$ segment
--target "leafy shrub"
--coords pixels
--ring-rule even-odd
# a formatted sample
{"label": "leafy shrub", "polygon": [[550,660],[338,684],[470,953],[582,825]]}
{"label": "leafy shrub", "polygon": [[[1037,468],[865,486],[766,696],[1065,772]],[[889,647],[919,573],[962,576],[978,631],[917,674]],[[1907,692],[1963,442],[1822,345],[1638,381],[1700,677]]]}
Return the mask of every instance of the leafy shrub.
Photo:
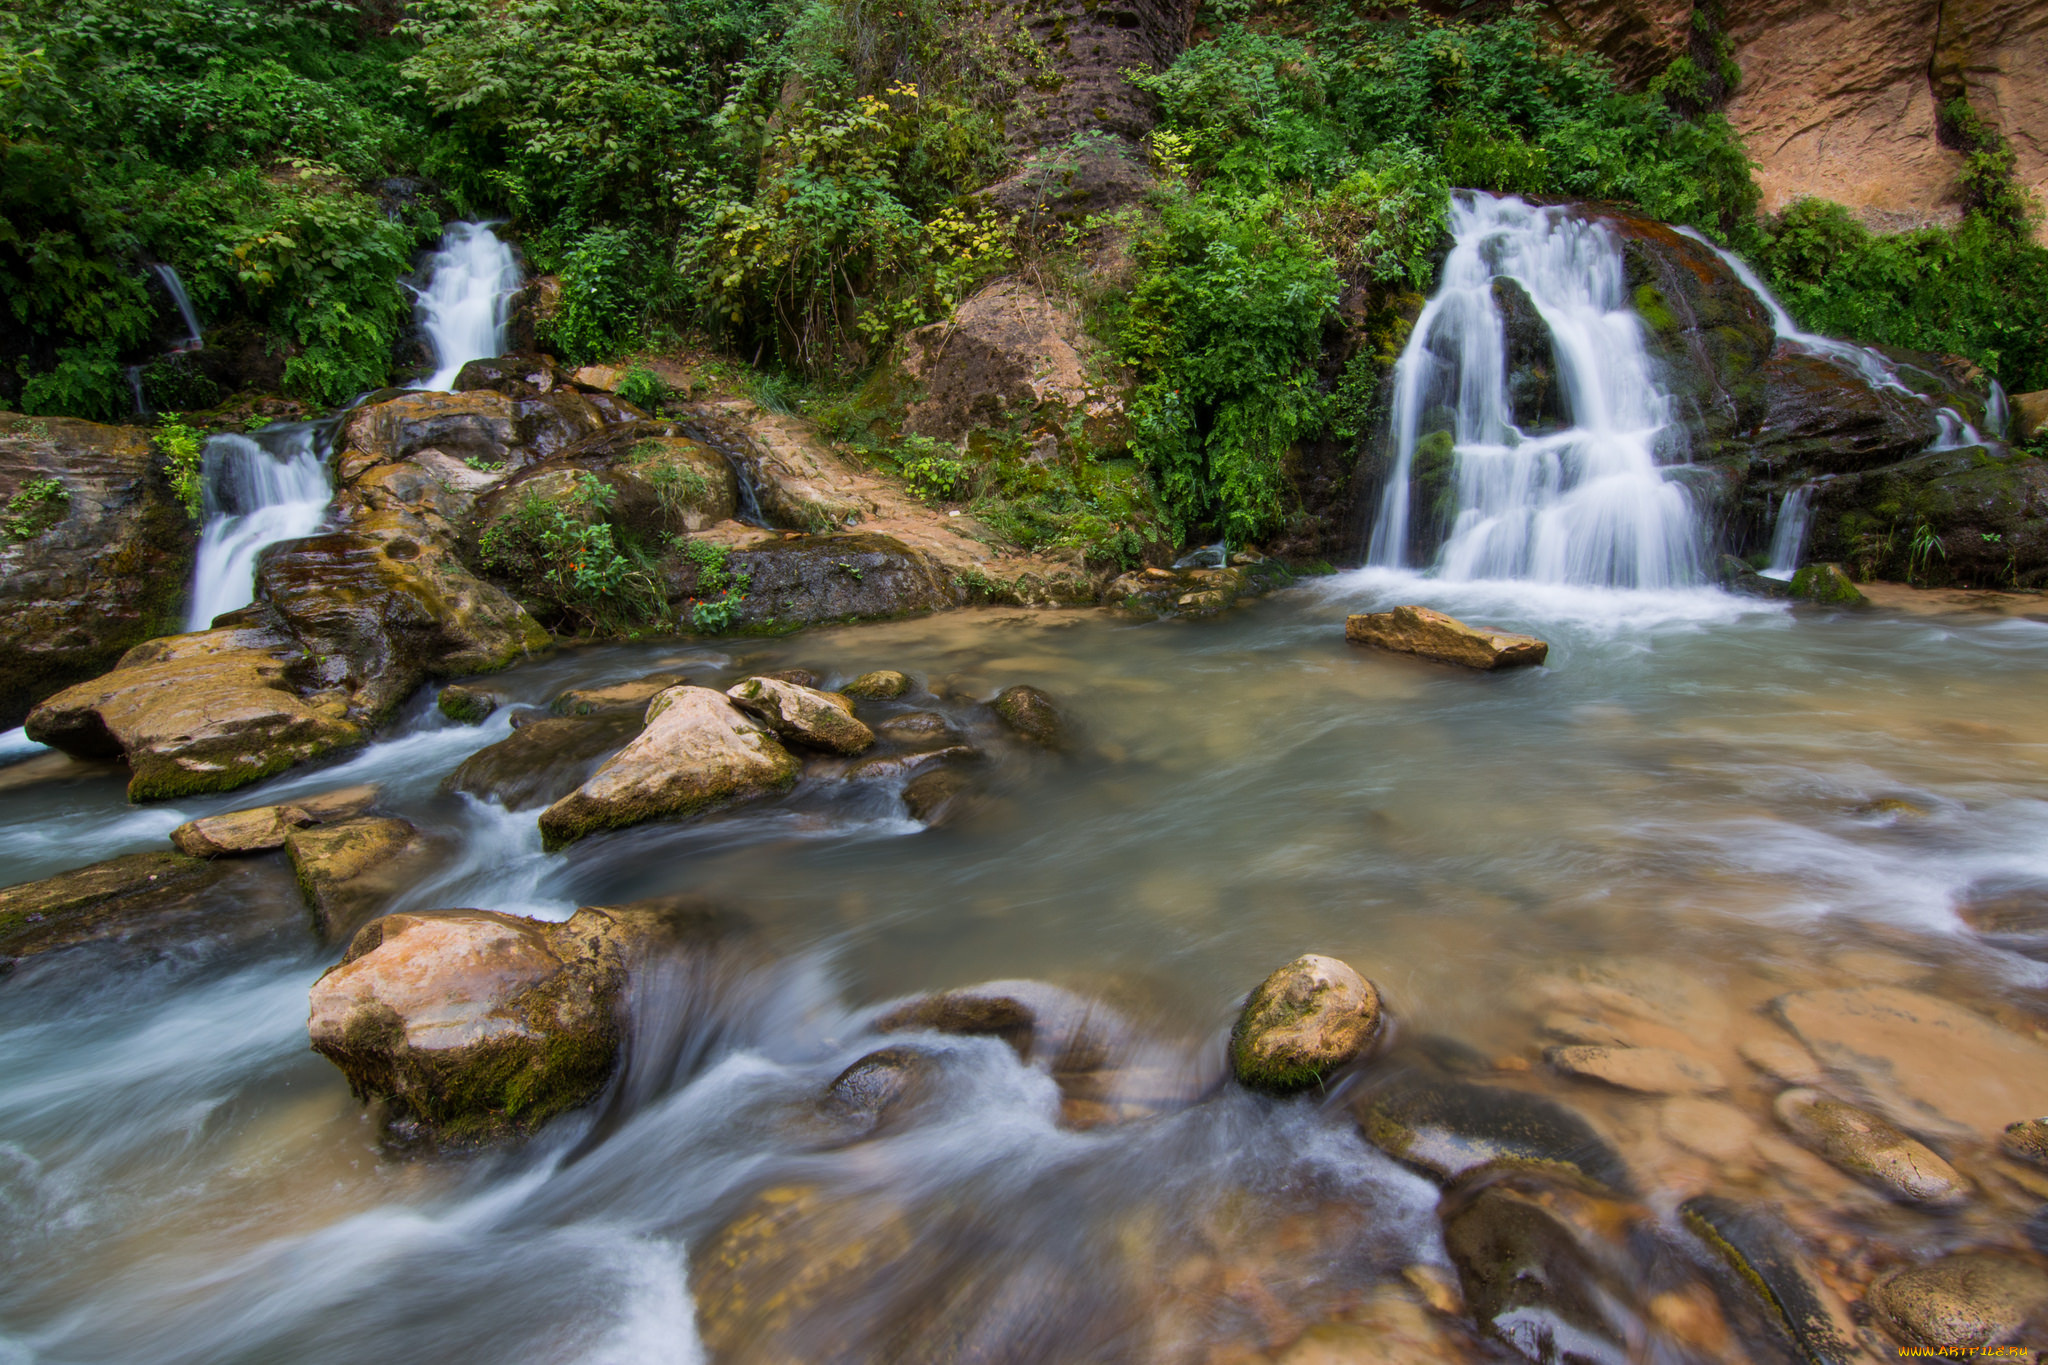
{"label": "leafy shrub", "polygon": [[131,392],[111,343],[103,341],[84,346],[68,347],[58,350],[55,364],[45,372],[25,374],[20,404],[24,412],[41,415],[70,415],[101,421],[113,421],[130,407]]}
{"label": "leafy shrub", "polygon": [[513,581],[524,593],[549,600],[567,614],[598,630],[618,631],[635,622],[656,619],[666,614],[666,603],[657,579],[616,544],[613,526],[602,519],[611,504],[611,490],[594,476],[584,473],[567,499],[554,503],[532,489],[486,529],[479,541],[479,564]]}
{"label": "leafy shrub", "polygon": [[648,271],[643,267],[653,247],[632,228],[602,227],[583,234],[563,256],[560,268],[561,292],[559,307],[546,328],[546,338],[564,359],[574,365],[605,358],[638,332]]}
{"label": "leafy shrub", "polygon": [[202,515],[204,434],[167,414],[160,418],[153,439],[165,462],[165,471],[174,495],[193,521],[199,521]]}
{"label": "leafy shrub", "polygon": [[943,452],[950,448],[928,438],[912,436],[904,440],[897,454],[898,464],[911,495],[927,503],[953,501],[964,494],[967,478],[967,467],[959,460]]}
{"label": "leafy shrub", "polygon": [[616,391],[619,398],[647,412],[657,412],[661,404],[669,398],[671,391],[667,383],[658,375],[646,368],[636,366],[628,371],[619,381]]}

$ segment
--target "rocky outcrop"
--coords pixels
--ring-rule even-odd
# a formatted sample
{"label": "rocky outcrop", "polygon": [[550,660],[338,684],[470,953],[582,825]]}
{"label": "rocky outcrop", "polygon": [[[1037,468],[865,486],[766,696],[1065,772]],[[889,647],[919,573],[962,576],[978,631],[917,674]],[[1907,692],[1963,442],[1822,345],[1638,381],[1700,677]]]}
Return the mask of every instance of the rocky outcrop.
{"label": "rocky outcrop", "polygon": [[1484,671],[1541,665],[1547,657],[1548,645],[1535,637],[1476,629],[1432,609],[1416,606],[1399,606],[1387,612],[1348,616],[1345,633],[1348,642],[1426,657]]}
{"label": "rocky outcrop", "polygon": [[1230,1047],[1231,1068],[1240,1083],[1256,1089],[1285,1093],[1320,1084],[1333,1072],[1362,1055],[1375,1041],[1384,1023],[1378,990],[1346,963],[1310,953],[1274,972],[1246,999],[1232,1032]]}
{"label": "rocky outcrop", "polygon": [[1107,133],[1134,140],[1149,132],[1157,117],[1151,98],[1130,85],[1122,73],[1132,68],[1165,70],[1190,41],[1196,8],[1184,0],[1123,0],[1107,7],[1078,0],[1052,0],[1015,8],[1016,20],[1040,47],[1058,76],[1053,82],[1033,81],[1022,90],[1019,109],[1007,127],[1014,147],[1054,148],[1085,132]]}
{"label": "rocky outcrop", "polygon": [[311,988],[309,1030],[313,1048],[339,1067],[360,1099],[386,1101],[392,1113],[443,1139],[469,1142],[522,1132],[593,1098],[611,1073],[620,1043],[619,1000],[625,978],[623,926],[605,911],[585,908],[563,924],[552,924],[484,910],[445,910],[388,915],[357,932],[341,961]]}
{"label": "rocky outcrop", "polygon": [[274,631],[256,627],[231,627],[152,641],[131,650],[111,673],[56,694],[29,714],[25,725],[31,738],[83,757],[124,758],[132,771],[128,789],[131,800],[164,799],[243,786],[307,760],[364,742],[365,730],[347,718],[345,700],[339,696],[312,702],[294,690],[292,674],[304,657],[296,643]]}
{"label": "rocky outcrop", "polygon": [[188,856],[208,858],[259,853],[281,848],[294,830],[360,815],[375,802],[377,787],[365,785],[341,789],[290,803],[252,808],[194,819],[174,828],[169,837],[174,847]]}
{"label": "rocky outcrop", "polygon": [[978,430],[1025,435],[1046,443],[1048,453],[1060,450],[1069,420],[1079,420],[1098,445],[1122,422],[1122,398],[1106,383],[1099,387],[1093,373],[1098,364],[1076,308],[1059,306],[1026,285],[1005,281],[986,287],[961,304],[949,320],[912,331],[903,341],[902,373],[922,395],[909,406],[904,431],[956,444]]}
{"label": "rocky outcrop", "polygon": [[131,647],[177,625],[197,539],[195,529],[163,479],[147,431],[58,418],[27,418],[0,412],[0,628],[0,730],[18,725],[35,705],[65,687],[107,670]]}
{"label": "rocky outcrop", "polygon": [[839,695],[767,677],[748,678],[728,690],[726,695],[742,710],[765,723],[780,739],[808,747],[846,755],[861,753],[875,744],[875,734],[854,716],[851,701]]}
{"label": "rocky outcrop", "polygon": [[402,461],[432,451],[456,461],[520,465],[547,457],[603,429],[605,418],[587,397],[570,387],[519,397],[482,387],[464,393],[408,392],[357,409],[342,427],[335,446],[341,480],[348,483],[375,465]]}
{"label": "rocky outcrop", "polygon": [[539,818],[545,846],[555,850],[600,829],[628,827],[652,819],[690,815],[780,792],[795,782],[799,764],[763,726],[744,715],[721,693],[686,685],[661,693],[648,707],[645,729],[573,792],[552,804]]}
{"label": "rocky outcrop", "polygon": [[[744,575],[748,583],[738,609],[738,620],[744,625],[788,627],[838,621],[887,619],[938,610],[963,603],[965,595],[926,554],[891,537],[869,532],[764,540],[733,552],[728,560],[731,572]],[[678,577],[670,595],[686,597],[697,595],[697,577]]]}

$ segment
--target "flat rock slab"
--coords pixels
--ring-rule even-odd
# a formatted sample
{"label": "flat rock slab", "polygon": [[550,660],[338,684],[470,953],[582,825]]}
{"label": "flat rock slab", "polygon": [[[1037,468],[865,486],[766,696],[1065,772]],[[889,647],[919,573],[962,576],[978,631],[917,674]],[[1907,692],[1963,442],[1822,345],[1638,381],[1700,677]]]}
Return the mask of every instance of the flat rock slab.
{"label": "flat rock slab", "polygon": [[1530,636],[1473,628],[1447,615],[1425,607],[1406,605],[1384,612],[1348,616],[1346,624],[1346,641],[1427,657],[1484,671],[1540,665],[1547,659],[1548,643]]}
{"label": "flat rock slab", "polygon": [[1650,1094],[1701,1094],[1725,1089],[1725,1080],[1717,1068],[1706,1062],[1669,1049],[1650,1047],[1571,1046],[1549,1049],[1545,1058],[1556,1068],[1570,1075],[1597,1080],[1620,1088]]}
{"label": "flat rock slab", "polygon": [[246,809],[191,820],[171,831],[170,840],[178,851],[192,857],[206,858],[263,852],[283,847],[292,830],[349,818],[366,811],[375,800],[376,787],[365,785],[336,790],[300,801]]}
{"label": "flat rock slab", "polygon": [[1872,986],[1790,994],[1775,1002],[1780,1017],[1830,1072],[1854,1084],[1880,1113],[1909,1131],[1951,1136],[1972,1135],[1995,1142],[2008,1124],[2037,1113],[2048,1090],[2048,1047],[2013,1032],[1968,1009],[1931,996],[1896,987]]}
{"label": "flat rock slab", "polygon": [[419,861],[427,851],[427,842],[410,822],[396,818],[365,817],[291,831],[284,844],[316,931],[329,940],[346,937],[379,911],[420,872]]}
{"label": "flat rock slab", "polygon": [[23,957],[95,938],[111,922],[128,920],[136,910],[203,889],[223,874],[205,861],[165,851],[130,854],[52,877],[0,889],[0,956]]}

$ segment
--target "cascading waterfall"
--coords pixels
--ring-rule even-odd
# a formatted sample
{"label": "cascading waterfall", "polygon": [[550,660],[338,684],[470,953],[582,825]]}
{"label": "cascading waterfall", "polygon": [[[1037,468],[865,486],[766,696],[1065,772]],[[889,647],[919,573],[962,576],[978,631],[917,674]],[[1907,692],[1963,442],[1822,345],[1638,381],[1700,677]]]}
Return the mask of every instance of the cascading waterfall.
{"label": "cascading waterfall", "polygon": [[508,302],[521,286],[522,276],[511,248],[482,223],[458,222],[448,226],[439,248],[430,258],[428,283],[416,292],[418,322],[434,353],[435,372],[419,386],[442,391],[449,390],[462,366],[473,360],[498,356],[505,352]]}
{"label": "cascading waterfall", "polygon": [[176,271],[167,264],[153,264],[149,268],[170,295],[188,332],[187,340],[173,350],[198,350],[203,348],[203,337],[189,298]]}
{"label": "cascading waterfall", "polygon": [[1999,380],[1995,377],[1991,380],[1985,415],[1985,424],[1991,437],[1996,440],[2004,441],[2009,439],[2009,424],[2010,420],[2008,396]]}
{"label": "cascading waterfall", "polygon": [[1796,572],[1811,522],[1812,500],[1816,485],[1803,483],[1784,494],[1776,517],[1768,567],[1761,571],[1762,576],[1789,581]]}
{"label": "cascading waterfall", "polygon": [[[1672,418],[1669,399],[1656,382],[1642,327],[1630,306],[1619,245],[1605,225],[1515,198],[1460,191],[1452,205],[1453,246],[1440,288],[1420,317],[1396,369],[1392,430],[1396,459],[1373,530],[1367,563],[1384,567],[1407,566],[1419,448],[1430,462],[1449,456],[1450,470],[1425,470],[1446,484],[1432,515],[1448,512],[1448,535],[1436,563],[1444,579],[1502,579],[1643,588],[1682,586],[1701,579],[1702,537],[1688,494],[1659,468],[1656,445]],[[1547,423],[1510,393],[1509,333],[1500,298],[1502,281],[1513,281],[1547,332],[1557,396]]]}
{"label": "cascading waterfall", "polygon": [[313,423],[291,423],[267,428],[252,436],[225,434],[209,438],[203,452],[203,498],[206,517],[196,560],[187,630],[205,630],[217,616],[253,602],[256,560],[263,550],[276,542],[307,536],[319,527],[331,496],[322,427]]}
{"label": "cascading waterfall", "polygon": [[[1901,381],[1895,363],[1870,348],[1802,330],[1782,303],[1743,260],[1688,226],[1676,230],[1710,248],[1767,309],[1777,336],[1800,351],[1846,364],[1875,388],[1889,388],[1925,403],[1931,401]],[[1928,451],[1950,450],[1984,443],[1984,436],[1957,410],[1943,405],[1936,410],[1938,431]],[[1994,439],[2003,439],[2005,400],[2003,391],[1994,378],[1985,418]]]}

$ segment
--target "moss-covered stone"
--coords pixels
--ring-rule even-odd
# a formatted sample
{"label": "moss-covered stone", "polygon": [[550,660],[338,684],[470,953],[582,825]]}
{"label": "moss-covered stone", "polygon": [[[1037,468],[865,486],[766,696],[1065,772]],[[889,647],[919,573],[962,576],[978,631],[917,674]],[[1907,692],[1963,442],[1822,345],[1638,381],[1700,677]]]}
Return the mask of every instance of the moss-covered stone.
{"label": "moss-covered stone", "polygon": [[1338,959],[1310,953],[1274,972],[1248,996],[1231,1033],[1230,1048],[1231,1071],[1242,1085],[1274,1093],[1286,1093],[1318,1085],[1338,1069],[1364,1055],[1377,1038],[1384,1024],[1380,996],[1372,983]]}
{"label": "moss-covered stone", "polygon": [[1735,1291],[1750,1302],[1804,1359],[1820,1365],[1854,1358],[1840,1306],[1806,1266],[1789,1231],[1768,1210],[1741,1205],[1719,1196],[1703,1195],[1686,1201],[1680,1208],[1686,1225],[1730,1271]]}
{"label": "moss-covered stone", "polygon": [[443,715],[460,724],[471,725],[482,724],[497,708],[498,702],[496,696],[488,691],[456,684],[449,684],[441,689],[436,700],[437,708]]}
{"label": "moss-covered stone", "polygon": [[995,714],[1012,732],[1031,743],[1046,748],[1055,749],[1063,747],[1067,741],[1067,727],[1056,703],[1044,691],[1028,685],[1015,685],[1000,692],[992,704]]}
{"label": "moss-covered stone", "polygon": [[2019,1343],[2048,1310],[2048,1271],[2020,1256],[1992,1251],[1954,1255],[1897,1272],[1874,1284],[1868,1297],[1883,1328],[1904,1345],[1939,1351],[1979,1351]]}
{"label": "moss-covered stone", "polygon": [[1791,586],[1792,595],[1796,598],[1828,605],[1851,606],[1863,604],[1866,599],[1842,565],[1834,563],[1819,563],[1802,566],[1794,575]]}
{"label": "moss-covered stone", "polygon": [[216,882],[226,871],[200,859],[173,852],[145,852],[119,857],[56,876],[0,889],[0,956],[23,957],[83,942],[146,913],[167,898],[186,896]]}
{"label": "moss-covered stone", "polygon": [[1945,1159],[1880,1116],[1813,1091],[1795,1088],[1778,1095],[1773,1110],[1792,1135],[1830,1162],[1892,1197],[1920,1204],[1953,1204],[1968,1198],[1969,1184]]}
{"label": "moss-covered stone", "polygon": [[906,674],[893,670],[876,670],[861,675],[839,689],[842,694],[860,700],[893,700],[908,694],[914,687],[912,679]]}
{"label": "moss-covered stone", "polygon": [[851,700],[839,694],[759,675],[744,680],[727,691],[727,696],[742,710],[765,723],[781,739],[811,748],[844,755],[860,754],[874,745],[874,732],[853,716]]}
{"label": "moss-covered stone", "polygon": [[347,937],[418,877],[429,848],[426,840],[410,822],[397,818],[366,816],[292,831],[283,842],[315,931],[330,941]]}
{"label": "moss-covered stone", "polygon": [[1630,1189],[1629,1174],[1620,1156],[1584,1119],[1549,1098],[1501,1087],[1476,1084],[1437,1072],[1434,1067],[1389,1059],[1385,1066],[1391,1074],[1364,1090],[1353,1102],[1353,1112],[1367,1141],[1445,1184],[1484,1169],[1561,1170],[1621,1192]]}

